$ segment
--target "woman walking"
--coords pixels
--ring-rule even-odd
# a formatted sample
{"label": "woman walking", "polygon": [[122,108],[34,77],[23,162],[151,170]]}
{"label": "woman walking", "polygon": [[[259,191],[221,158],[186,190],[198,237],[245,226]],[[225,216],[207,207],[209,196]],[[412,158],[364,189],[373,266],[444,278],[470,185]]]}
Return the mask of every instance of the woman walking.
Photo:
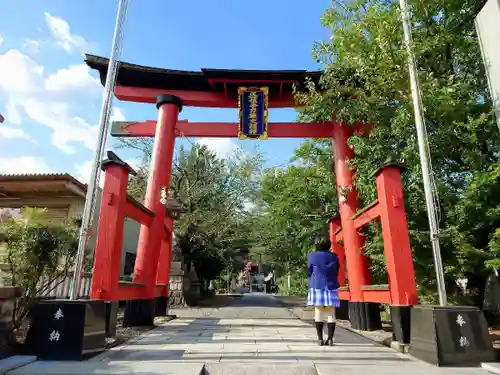
{"label": "woman walking", "polygon": [[[315,242],[315,252],[308,253],[308,262],[307,266],[308,272],[308,288],[309,286],[307,305],[315,307],[315,324],[318,337],[318,344],[321,346],[326,345],[333,346],[334,342],[334,334],[336,325],[335,308],[339,307],[340,303],[338,295],[339,281],[338,283],[339,263],[337,255],[330,250],[331,246],[331,242],[327,236],[319,236]],[[327,338],[326,343],[323,338],[324,319],[327,323]]]}

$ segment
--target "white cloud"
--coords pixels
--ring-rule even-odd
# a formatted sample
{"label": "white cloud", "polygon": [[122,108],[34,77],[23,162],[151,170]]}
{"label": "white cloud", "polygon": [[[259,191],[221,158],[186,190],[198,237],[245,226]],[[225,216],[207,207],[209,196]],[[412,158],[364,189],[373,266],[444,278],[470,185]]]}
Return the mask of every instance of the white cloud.
{"label": "white cloud", "polygon": [[77,107],[84,96],[99,94],[99,85],[96,79],[90,76],[88,69],[85,65],[74,65],[51,74],[47,75],[43,66],[17,50],[9,50],[0,60],[0,94],[4,93],[7,97],[6,104],[7,116],[12,123],[21,123],[21,111],[34,121],[47,127],[52,130],[52,141],[54,145],[67,153],[73,153],[77,150],[69,143],[74,142],[80,142],[90,150],[94,149],[97,130],[97,125],[89,124],[85,119],[71,114],[73,107]]}
{"label": "white cloud", "polygon": [[52,36],[55,40],[58,46],[64,50],[68,53],[74,52],[75,50],[79,52],[84,52],[88,48],[88,44],[86,40],[82,37],[71,33],[71,30],[68,22],[58,17],[54,16],[47,12],[44,13],[46,23],[50,30]]}
{"label": "white cloud", "polygon": [[[77,166],[76,169],[76,174],[75,178],[84,183],[87,184],[90,179],[90,177],[92,169],[92,160],[91,160]],[[99,186],[102,188],[104,184],[104,174],[102,170],[100,170],[100,175]]]}
{"label": "white cloud", "polygon": [[0,60],[0,89],[4,90],[9,95],[24,95],[37,93],[43,82],[44,67],[38,64],[29,57],[21,53],[20,51],[12,49],[2,56]]}
{"label": "white cloud", "polygon": [[124,160],[127,164],[135,170],[137,170],[140,165],[140,160],[138,159],[128,159]]}
{"label": "white cloud", "polygon": [[221,157],[227,157],[235,153],[239,148],[237,144],[230,138],[205,138],[199,139],[196,143],[207,146],[207,148],[215,152]]}
{"label": "white cloud", "polygon": [[[92,159],[86,162],[76,166],[76,177],[80,181],[84,183],[88,183],[91,174],[92,166]],[[139,161],[135,159],[128,159],[123,161],[127,162],[134,170],[139,166]],[[102,188],[104,185],[104,178],[105,174],[101,169],[100,171],[99,186]]]}
{"label": "white cloud", "polygon": [[4,126],[0,126],[0,139],[26,139],[31,141],[34,143],[38,143],[30,137],[23,129],[14,127]]}
{"label": "white cloud", "polygon": [[0,173],[9,174],[20,174],[43,173],[50,173],[51,169],[46,162],[42,157],[28,156],[24,156],[20,157],[10,157],[0,158]]}
{"label": "white cloud", "polygon": [[112,115],[111,116],[110,121],[125,121],[126,119],[121,109],[117,107],[114,107],[112,111]]}
{"label": "white cloud", "polygon": [[21,115],[19,111],[15,102],[11,101],[7,103],[6,108],[6,115],[9,122],[9,123],[16,124],[20,124],[22,120]]}
{"label": "white cloud", "polygon": [[0,33],[0,45],[3,43],[4,39],[2,35]]}
{"label": "white cloud", "polygon": [[48,91],[59,92],[75,90],[82,91],[83,89],[88,90],[97,90],[100,88],[100,84],[98,80],[90,75],[88,66],[84,64],[79,64],[77,65],[72,65],[67,68],[61,69],[45,78],[45,87]]}
{"label": "white cloud", "polygon": [[70,116],[68,104],[63,102],[46,102],[36,99],[25,99],[24,109],[27,115],[33,120],[51,129],[52,131],[52,143],[57,147],[66,153],[73,154],[76,152],[76,148],[70,145],[71,142],[82,142],[88,149],[93,150],[95,146],[95,141],[97,133],[97,126],[88,124],[85,120],[79,117]]}
{"label": "white cloud", "polygon": [[36,54],[39,52],[40,48],[40,42],[36,40],[34,40],[26,39],[23,43],[23,47],[28,53],[32,54]]}

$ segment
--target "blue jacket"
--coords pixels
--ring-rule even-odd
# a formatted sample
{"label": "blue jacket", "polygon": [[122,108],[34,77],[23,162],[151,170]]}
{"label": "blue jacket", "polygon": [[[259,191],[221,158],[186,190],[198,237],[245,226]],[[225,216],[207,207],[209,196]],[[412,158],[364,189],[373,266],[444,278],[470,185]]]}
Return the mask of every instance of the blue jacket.
{"label": "blue jacket", "polygon": [[308,254],[307,271],[308,269],[308,284],[310,289],[324,289],[335,290],[339,288],[338,274],[339,272],[339,261],[336,254],[328,250],[329,251],[316,251]]}

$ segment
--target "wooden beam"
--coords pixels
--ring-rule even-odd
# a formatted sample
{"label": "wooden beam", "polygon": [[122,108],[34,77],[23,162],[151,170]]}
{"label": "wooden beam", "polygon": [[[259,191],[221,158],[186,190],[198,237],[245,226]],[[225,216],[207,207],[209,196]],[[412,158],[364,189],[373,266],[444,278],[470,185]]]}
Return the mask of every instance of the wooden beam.
{"label": "wooden beam", "polygon": [[[147,103],[156,103],[156,98],[160,95],[174,95],[181,99],[183,106],[216,108],[238,108],[238,103],[237,98],[229,98],[223,93],[195,91],[173,90],[167,90],[147,88],[142,88],[123,86],[116,86],[115,91],[116,98],[123,101]],[[268,108],[292,108],[297,107],[291,92],[286,95],[284,93],[282,99],[269,98]]]}
{"label": "wooden beam", "polygon": [[350,292],[348,287],[340,287],[338,291],[340,301],[341,300],[345,300],[349,301],[350,299]]}
{"label": "wooden beam", "polygon": [[[269,123],[268,130],[268,136],[271,138],[330,138],[332,134],[332,129],[335,124],[330,122],[322,123],[306,123],[284,122],[278,122],[276,123]],[[187,137],[238,137],[238,123],[210,122],[190,122],[186,120],[179,120],[176,126],[176,136]],[[112,124],[111,135],[117,137],[154,137],[156,129],[156,121],[152,120],[148,120],[143,122],[132,122],[128,121],[114,122]]]}
{"label": "wooden beam", "polygon": [[150,226],[154,217],[154,213],[146,209],[146,210],[141,209],[141,207],[136,205],[128,199],[125,206],[125,216],[130,218],[142,225]]}
{"label": "wooden beam", "polygon": [[[95,299],[102,299],[110,301],[117,301],[130,300],[145,299],[149,298],[144,295],[144,284],[139,283],[119,281],[117,287],[114,292],[109,291],[105,290],[100,291],[99,296]],[[164,284],[157,284],[155,288],[155,297],[164,296],[166,287]]]}
{"label": "wooden beam", "polygon": [[68,207],[73,204],[77,204],[83,202],[80,197],[72,196],[68,197],[55,195],[51,196],[43,195],[38,196],[22,197],[0,197],[0,208],[13,208],[34,207],[59,208],[64,208]]}
{"label": "wooden beam", "polygon": [[379,218],[380,216],[378,200],[373,202],[369,205],[365,207],[355,215],[351,218],[354,220],[355,229],[359,229],[363,227],[369,223]]}
{"label": "wooden beam", "polygon": [[384,285],[366,285],[361,287],[363,297],[363,301],[368,302],[388,304],[391,304],[392,302],[390,289],[388,285],[382,284]]}

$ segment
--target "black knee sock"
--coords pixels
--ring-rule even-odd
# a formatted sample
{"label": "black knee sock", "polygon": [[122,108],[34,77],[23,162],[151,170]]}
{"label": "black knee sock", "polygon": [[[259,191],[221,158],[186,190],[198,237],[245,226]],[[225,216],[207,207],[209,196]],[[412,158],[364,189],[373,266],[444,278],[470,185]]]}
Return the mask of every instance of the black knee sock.
{"label": "black knee sock", "polygon": [[315,325],[318,337],[318,340],[323,340],[323,331],[324,323],[322,322],[315,322]]}
{"label": "black knee sock", "polygon": [[328,322],[327,324],[328,340],[334,339],[333,338],[336,326],[336,323],[332,323]]}

